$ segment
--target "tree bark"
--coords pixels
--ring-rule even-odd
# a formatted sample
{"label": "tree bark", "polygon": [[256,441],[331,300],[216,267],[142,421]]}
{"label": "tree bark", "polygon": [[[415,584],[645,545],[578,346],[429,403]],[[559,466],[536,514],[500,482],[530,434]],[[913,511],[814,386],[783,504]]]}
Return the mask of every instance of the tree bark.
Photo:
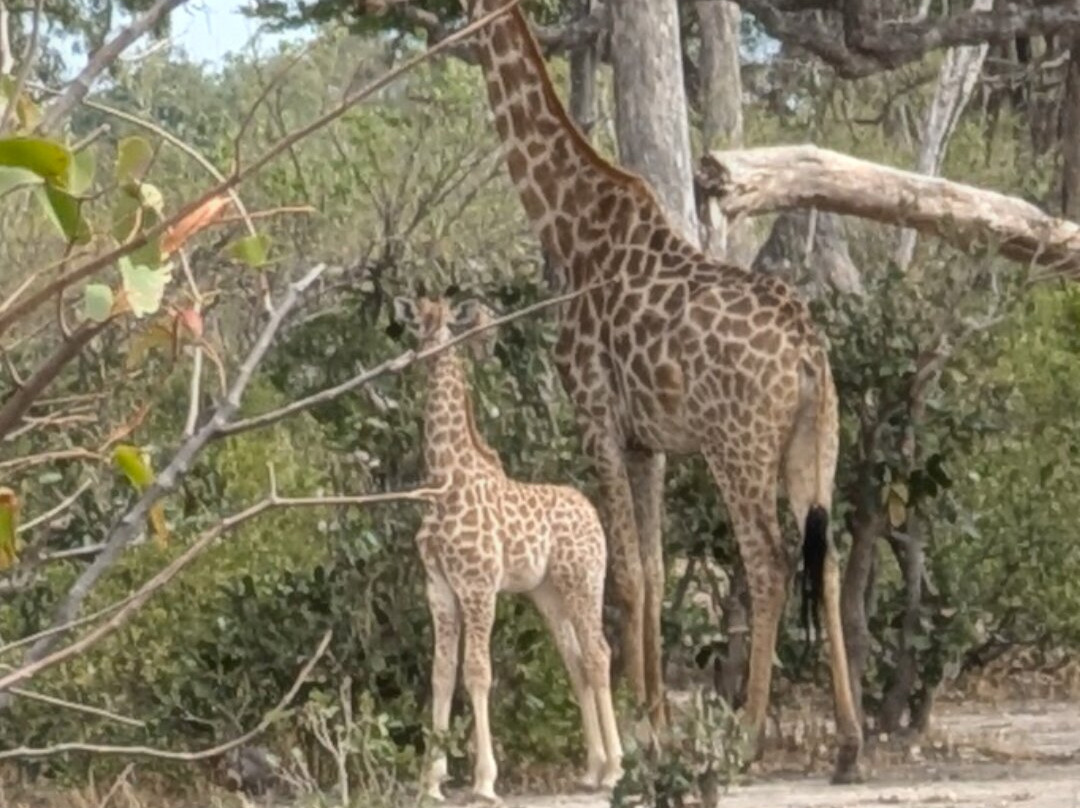
{"label": "tree bark", "polygon": [[[739,53],[739,32],[741,12],[737,4],[723,0],[696,0],[695,9],[698,18],[700,41],[698,105],[702,118],[702,143],[705,151],[723,148],[740,148],[743,142],[742,87]],[[714,200],[709,200],[701,211],[703,248],[712,256],[745,266],[753,260],[755,245],[751,227],[744,221],[729,221],[722,213]]]}
{"label": "tree bark", "polygon": [[983,248],[1023,263],[1048,267],[1031,277],[1035,280],[1080,273],[1080,224],[1052,217],[1021,199],[959,183],[898,170],[812,146],[782,146],[705,154],[696,178],[702,197],[717,196],[722,211],[729,216],[754,215],[801,207],[808,207],[912,228],[936,236],[963,249]]}
{"label": "tree bark", "polygon": [[[912,705],[912,698],[918,679],[918,658],[912,642],[919,630],[919,615],[922,599],[922,582],[925,569],[925,558],[922,533],[918,514],[912,514],[908,524],[908,533],[905,539],[894,536],[889,536],[889,542],[901,570],[904,584],[905,602],[899,637],[899,649],[895,667],[896,673],[883,699],[879,713],[879,727],[882,732],[891,733],[900,730],[904,712]],[[911,724],[914,729],[917,718],[913,708]]]}
{"label": "tree bark", "polygon": [[850,256],[841,218],[837,215],[815,210],[785,210],[777,218],[769,235],[753,262],[754,270],[776,274],[801,289],[804,295],[811,298],[820,295],[829,287],[844,293],[861,295],[865,293],[860,273]]}
{"label": "tree bark", "polygon": [[699,232],[693,192],[693,177],[685,91],[682,75],[680,32],[676,0],[621,0],[612,5],[612,55],[616,108],[616,130],[621,164],[646,178],[654,188],[673,225],[692,243],[697,244]]}
{"label": "tree bark", "polygon": [[5,0],[0,0],[0,76],[9,76],[13,71],[15,62],[11,44],[11,18]]}
{"label": "tree bark", "polygon": [[1080,220],[1080,35],[1072,38],[1062,109],[1060,140],[1063,160],[1062,181],[1062,212],[1065,217],[1075,221]]}
{"label": "tree bark", "polygon": [[[919,173],[931,176],[937,175],[946,149],[960,115],[969,102],[987,54],[988,44],[953,48],[947,51],[940,69],[932,100],[923,123],[916,169]],[[916,231],[907,228],[901,234],[895,258],[898,265],[906,270],[913,258],[917,235]],[[989,11],[993,4],[993,0],[972,0],[971,11]]]}
{"label": "tree bark", "polygon": [[[595,123],[596,93],[597,47],[595,41],[583,43],[573,48],[569,54],[570,80],[569,108],[570,116],[587,136]],[[589,18],[593,0],[576,0],[576,16],[580,19]]]}
{"label": "tree bark", "polygon": [[868,603],[876,558],[877,542],[883,527],[877,503],[878,492],[872,482],[872,475],[862,475],[865,481],[858,485],[856,506],[851,522],[852,545],[844,572],[841,590],[842,623],[854,703],[862,724],[863,720],[863,682],[871,641],[868,623]]}

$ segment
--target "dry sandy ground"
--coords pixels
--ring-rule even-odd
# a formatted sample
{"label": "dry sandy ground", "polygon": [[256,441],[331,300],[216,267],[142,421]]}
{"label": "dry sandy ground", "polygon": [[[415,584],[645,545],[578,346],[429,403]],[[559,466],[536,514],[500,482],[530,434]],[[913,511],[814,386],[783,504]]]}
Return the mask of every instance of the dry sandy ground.
{"label": "dry sandy ground", "polygon": [[[721,799],[722,808],[879,808],[896,805],[912,808],[942,808],[946,806],[1041,808],[1080,808],[1080,704],[1042,702],[995,706],[940,706],[936,735],[954,748],[948,760],[924,761],[921,750],[906,753],[907,760],[898,764],[870,766],[868,782],[853,786],[832,786],[822,776],[763,775],[746,785],[733,789]],[[508,798],[507,805],[517,808],[606,808],[607,802],[596,795]]]}

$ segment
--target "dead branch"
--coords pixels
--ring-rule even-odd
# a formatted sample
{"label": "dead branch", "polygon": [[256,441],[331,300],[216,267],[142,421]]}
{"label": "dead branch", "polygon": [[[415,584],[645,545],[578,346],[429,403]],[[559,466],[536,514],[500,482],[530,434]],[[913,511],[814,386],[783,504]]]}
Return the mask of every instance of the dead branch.
{"label": "dead branch", "polygon": [[44,513],[19,525],[17,529],[17,533],[25,533],[40,525],[48,522],[72,506],[82,493],[88,489],[92,483],[92,480],[86,478],[78,487],[75,491],[52,508]]}
{"label": "dead branch", "polygon": [[999,2],[993,10],[968,10],[933,18],[923,15],[907,20],[881,20],[873,2],[865,0],[734,0],[746,11],[752,14],[771,36],[812,53],[833,67],[841,77],[855,78],[894,69],[921,58],[931,51],[959,46],[973,46],[1010,40],[1018,36],[1050,34],[1066,36],[1080,25],[1080,9],[1075,2]]}
{"label": "dead branch", "polygon": [[115,249],[98,255],[13,304],[0,303],[0,337],[4,334],[12,325],[72,284],[88,278],[116,262],[120,258],[142,247],[212,199],[228,192],[276,158],[294,144],[342,116],[353,106],[377,92],[418,65],[429,60],[452,45],[468,37],[517,5],[520,0],[511,0],[508,4],[479,18],[355,92],[346,95],[340,103],[312,121],[294,130],[287,136],[278,140],[253,162],[243,166],[237,165],[227,178],[179,209],[152,228],[145,230]]}
{"label": "dead branch", "polygon": [[210,748],[191,752],[180,752],[144,746],[119,746],[78,743],[63,743],[45,747],[20,747],[0,752],[0,759],[27,757],[41,757],[73,751],[81,751],[102,754],[118,754],[128,756],[141,756],[175,761],[192,762],[218,756],[249,741],[266,730],[293,700],[327,650],[332,636],[332,631],[327,629],[313,654],[302,667],[291,687],[270,711],[265,714],[255,727],[239,736]]}
{"label": "dead branch", "polygon": [[46,669],[79,655],[126,624],[151,598],[220,537],[253,518],[272,509],[296,507],[321,507],[370,504],[401,501],[429,501],[444,493],[450,485],[448,480],[438,487],[363,495],[302,498],[285,498],[279,496],[272,490],[270,495],[242,511],[222,520],[207,530],[169,564],[150,579],[131,596],[123,600],[123,605],[115,609],[109,619],[68,645],[52,653],[30,660],[18,668],[0,676],[0,694]]}
{"label": "dead branch", "polygon": [[86,321],[70,334],[49,358],[45,360],[37,370],[5,400],[0,408],[0,439],[6,437],[16,426],[37,397],[53,382],[67,364],[84,349],[88,343],[113,321],[111,317],[103,322]]}
{"label": "dead branch", "polygon": [[1018,262],[1046,267],[1031,276],[1033,280],[1080,273],[1080,224],[1052,217],[1026,201],[973,186],[891,168],[810,145],[711,152],[703,156],[696,177],[697,190],[706,198],[715,197],[727,217],[751,216],[806,206],[912,229],[936,236],[964,250],[986,249]]}
{"label": "dead branch", "polygon": [[68,85],[60,96],[47,107],[36,129],[40,133],[47,133],[54,129],[88,93],[95,80],[132,44],[157,25],[168,14],[188,0],[158,0],[151,7],[95,52],[77,76]]}
{"label": "dead branch", "polygon": [[48,704],[65,709],[80,712],[138,728],[146,728],[146,722],[104,709],[20,688],[12,688],[11,693],[21,698]]}

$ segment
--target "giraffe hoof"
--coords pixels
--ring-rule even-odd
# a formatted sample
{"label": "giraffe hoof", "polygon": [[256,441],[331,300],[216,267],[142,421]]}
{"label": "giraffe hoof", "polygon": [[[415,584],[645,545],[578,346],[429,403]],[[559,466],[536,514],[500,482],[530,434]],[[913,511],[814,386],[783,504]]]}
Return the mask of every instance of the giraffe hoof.
{"label": "giraffe hoof", "polygon": [[470,802],[480,804],[487,806],[494,806],[502,808],[505,804],[501,798],[492,790],[474,790],[471,794]]}
{"label": "giraffe hoof", "polygon": [[612,791],[622,778],[624,772],[620,765],[610,771],[606,772],[601,780],[600,785],[601,789],[608,791]]}
{"label": "giraffe hoof", "polygon": [[830,783],[837,785],[855,784],[864,782],[864,778],[860,770],[859,761],[860,744],[842,744],[839,749],[833,776]]}

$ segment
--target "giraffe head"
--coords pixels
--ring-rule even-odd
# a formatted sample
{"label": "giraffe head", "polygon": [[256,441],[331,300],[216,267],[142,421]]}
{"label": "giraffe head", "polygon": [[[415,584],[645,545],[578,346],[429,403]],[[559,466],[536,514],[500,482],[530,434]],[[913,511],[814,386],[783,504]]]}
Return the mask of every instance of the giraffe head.
{"label": "giraffe head", "polygon": [[[450,340],[453,334],[491,322],[493,318],[491,310],[478,300],[470,299],[453,304],[447,298],[432,298],[421,296],[416,298],[396,297],[394,301],[395,319],[407,327],[417,338],[421,349],[442,344]],[[489,357],[494,340],[494,328],[468,342],[470,349],[478,359]]]}

